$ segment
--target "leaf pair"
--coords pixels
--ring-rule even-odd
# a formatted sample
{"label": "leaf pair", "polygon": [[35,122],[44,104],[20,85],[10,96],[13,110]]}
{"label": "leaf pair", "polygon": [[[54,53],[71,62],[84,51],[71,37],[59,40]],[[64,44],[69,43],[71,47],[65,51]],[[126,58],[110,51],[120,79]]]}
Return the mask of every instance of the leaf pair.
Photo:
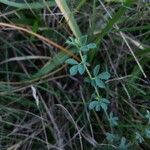
{"label": "leaf pair", "polygon": [[110,76],[109,72],[106,71],[99,74],[100,69],[100,65],[97,65],[93,70],[94,79],[93,77],[91,82],[92,86],[96,86],[100,88],[105,88],[105,84],[104,81],[109,79],[110,77]]}
{"label": "leaf pair", "polygon": [[90,102],[89,107],[90,110],[100,111],[102,108],[105,112],[107,110],[108,106],[108,105],[110,102],[105,98],[101,98],[101,99]]}
{"label": "leaf pair", "polygon": [[79,72],[80,75],[84,74],[85,70],[84,64],[82,63],[83,62],[79,63],[75,60],[71,58],[67,60],[66,63],[72,65],[73,65],[70,69],[70,75],[74,76],[75,75]]}

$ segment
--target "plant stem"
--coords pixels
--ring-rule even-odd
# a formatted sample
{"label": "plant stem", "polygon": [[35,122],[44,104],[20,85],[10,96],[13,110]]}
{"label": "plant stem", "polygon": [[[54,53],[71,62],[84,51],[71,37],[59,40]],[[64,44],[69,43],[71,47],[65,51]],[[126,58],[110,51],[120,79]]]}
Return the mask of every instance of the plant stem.
{"label": "plant stem", "polygon": [[[91,80],[92,80],[92,76],[84,61],[83,55],[81,51],[79,51],[80,56],[82,61],[87,73]],[[94,88],[98,97],[100,97],[100,95],[96,86],[94,86]]]}

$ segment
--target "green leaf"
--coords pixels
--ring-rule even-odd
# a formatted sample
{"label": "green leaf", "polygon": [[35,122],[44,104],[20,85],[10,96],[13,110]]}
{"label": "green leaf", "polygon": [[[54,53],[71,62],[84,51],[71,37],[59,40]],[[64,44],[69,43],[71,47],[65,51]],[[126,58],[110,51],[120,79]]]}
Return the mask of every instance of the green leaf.
{"label": "green leaf", "polygon": [[65,42],[69,45],[76,46],[77,44],[74,38],[73,37],[69,37],[69,39]]}
{"label": "green leaf", "polygon": [[100,65],[96,65],[93,71],[94,76],[96,77],[98,74],[100,70]]}
{"label": "green leaf", "polygon": [[145,116],[146,119],[148,119],[148,124],[150,124],[150,114],[149,110],[147,110],[147,114]]}
{"label": "green leaf", "polygon": [[88,49],[92,49],[96,48],[96,44],[95,43],[91,43],[87,45]]}
{"label": "green leaf", "polygon": [[107,99],[103,98],[102,98],[99,100],[98,101],[96,97],[96,100],[91,102],[89,105],[89,109],[91,110],[92,109],[96,111],[100,111],[101,109],[101,108],[105,111],[106,111],[109,103],[110,103]]}
{"label": "green leaf", "polygon": [[118,125],[118,117],[114,117],[112,111],[109,115],[109,118],[111,126],[113,126],[113,127]]}
{"label": "green leaf", "polygon": [[135,139],[139,142],[137,143],[141,143],[140,144],[144,142],[144,140],[140,133],[138,132],[134,133],[136,134]]}
{"label": "green leaf", "polygon": [[93,87],[97,85],[96,84],[95,79],[93,80],[91,80],[91,84]]}
{"label": "green leaf", "polygon": [[108,105],[106,103],[102,102],[101,101],[101,106],[104,111],[107,111]]}
{"label": "green leaf", "polygon": [[100,100],[102,109],[105,111],[107,110],[108,106],[108,105],[110,102],[105,98],[101,98]]}
{"label": "green leaf", "polygon": [[115,141],[118,141],[119,140],[119,136],[116,134],[112,134],[107,132],[105,135],[106,135],[106,137],[107,141],[111,143]]}
{"label": "green leaf", "polygon": [[95,110],[98,111],[102,110],[101,109],[101,107],[100,102],[99,104],[95,106]]}
{"label": "green leaf", "polygon": [[84,64],[87,60],[87,55],[83,55],[83,58]]}
{"label": "green leaf", "polygon": [[74,59],[70,58],[71,59],[67,59],[66,62],[67,64],[76,65],[79,63]]}
{"label": "green leaf", "polygon": [[123,137],[122,136],[120,144],[118,148],[118,150],[128,150],[128,149],[130,145],[130,143],[127,143],[126,139],[127,138]]}
{"label": "green leaf", "polygon": [[85,44],[86,46],[87,41],[87,37],[89,36],[85,35],[83,37],[82,35],[79,39],[79,41],[82,43],[80,44],[84,46]]}
{"label": "green leaf", "polygon": [[91,49],[92,49],[96,48],[96,44],[94,43],[89,43],[91,44],[81,46],[80,49],[81,51],[86,52],[87,52]]}
{"label": "green leaf", "polygon": [[146,137],[149,138],[150,138],[150,129],[146,129],[145,132]]}
{"label": "green leaf", "polygon": [[80,50],[84,52],[88,52],[89,50],[88,46],[84,45],[86,46],[82,46],[81,45]]}
{"label": "green leaf", "polygon": [[110,100],[108,100],[105,98],[101,98],[101,101],[107,104],[111,103],[108,101]]}
{"label": "green leaf", "polygon": [[109,72],[105,71],[107,72],[103,72],[97,76],[99,77],[99,78],[104,80],[108,80],[110,77],[110,76]]}
{"label": "green leaf", "polygon": [[92,101],[91,103],[90,101],[89,108],[91,110],[95,109],[96,106],[100,104],[99,103],[98,101]]}
{"label": "green leaf", "polygon": [[48,7],[46,6],[52,7],[56,6],[56,5],[55,1],[47,1],[45,6],[45,3],[41,1],[37,2],[28,3],[24,2],[25,3],[18,2],[14,2],[11,0],[0,0],[0,3],[2,3],[9,6],[21,9],[42,9]]}
{"label": "green leaf", "polygon": [[77,74],[78,70],[78,65],[75,65],[71,67],[70,70],[70,75],[74,76],[75,75]]}
{"label": "green leaf", "polygon": [[96,85],[100,88],[105,88],[105,85],[103,81],[96,77],[95,79]]}
{"label": "green leaf", "polygon": [[85,72],[85,68],[83,64],[79,64],[78,67],[78,71],[81,75]]}

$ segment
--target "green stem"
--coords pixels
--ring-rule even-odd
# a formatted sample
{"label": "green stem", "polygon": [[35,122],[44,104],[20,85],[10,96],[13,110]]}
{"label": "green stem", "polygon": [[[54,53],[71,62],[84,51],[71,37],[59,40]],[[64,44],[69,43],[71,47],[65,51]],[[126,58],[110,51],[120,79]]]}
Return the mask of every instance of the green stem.
{"label": "green stem", "polygon": [[[84,61],[84,59],[81,51],[79,51],[80,56],[82,61],[87,73],[90,78],[90,80],[92,80],[92,76]],[[100,95],[96,86],[94,86],[94,88],[98,97],[100,97]]]}

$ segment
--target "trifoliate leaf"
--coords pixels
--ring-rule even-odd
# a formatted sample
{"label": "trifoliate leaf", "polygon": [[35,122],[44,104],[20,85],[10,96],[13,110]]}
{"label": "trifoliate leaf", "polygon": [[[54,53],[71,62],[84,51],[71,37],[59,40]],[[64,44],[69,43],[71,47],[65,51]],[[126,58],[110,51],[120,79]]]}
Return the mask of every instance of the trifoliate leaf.
{"label": "trifoliate leaf", "polygon": [[105,88],[105,85],[103,81],[96,77],[95,79],[96,85],[100,88]]}
{"label": "trifoliate leaf", "polygon": [[80,47],[80,43],[79,38],[77,38],[74,40],[76,45],[77,47],[79,45]]}
{"label": "trifoliate leaf", "polygon": [[104,101],[107,99],[103,98],[98,98],[98,99],[97,101],[97,97],[96,100],[91,102],[89,105],[89,109],[91,110],[92,109],[96,111],[100,111],[101,109],[102,108],[105,112],[107,109],[109,101],[107,100],[108,101]]}
{"label": "trifoliate leaf", "polygon": [[85,72],[85,68],[83,64],[79,64],[78,67],[78,71],[81,75]]}
{"label": "trifoliate leaf", "polygon": [[96,77],[98,74],[100,70],[100,65],[96,65],[93,71],[94,76]]}
{"label": "trifoliate leaf", "polygon": [[78,65],[75,65],[71,67],[70,70],[70,75],[74,76],[75,75],[77,74],[78,70]]}
{"label": "trifoliate leaf", "polygon": [[107,72],[103,72],[97,76],[99,77],[99,78],[104,80],[108,80],[110,77],[110,76],[109,72],[105,71]]}
{"label": "trifoliate leaf", "polygon": [[67,59],[66,62],[67,64],[76,65],[79,63],[74,59],[70,58],[71,59]]}

